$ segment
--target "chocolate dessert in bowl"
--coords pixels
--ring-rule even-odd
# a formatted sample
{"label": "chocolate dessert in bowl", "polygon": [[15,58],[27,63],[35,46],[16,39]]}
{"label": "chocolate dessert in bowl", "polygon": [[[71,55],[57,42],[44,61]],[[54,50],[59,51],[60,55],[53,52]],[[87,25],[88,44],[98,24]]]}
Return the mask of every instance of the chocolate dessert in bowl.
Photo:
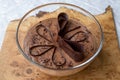
{"label": "chocolate dessert in bowl", "polygon": [[[42,5],[35,8],[31,10],[22,17],[24,18],[21,19],[17,28],[16,37],[17,44],[19,49],[25,58],[32,63],[38,66],[41,71],[47,74],[55,76],[65,76],[73,74],[82,70],[90,64],[95,58],[99,53],[102,47],[103,37],[103,33],[100,25],[94,16],[87,11],[75,5],[63,3],[50,3],[48,4]],[[21,35],[25,37],[20,37]]]}

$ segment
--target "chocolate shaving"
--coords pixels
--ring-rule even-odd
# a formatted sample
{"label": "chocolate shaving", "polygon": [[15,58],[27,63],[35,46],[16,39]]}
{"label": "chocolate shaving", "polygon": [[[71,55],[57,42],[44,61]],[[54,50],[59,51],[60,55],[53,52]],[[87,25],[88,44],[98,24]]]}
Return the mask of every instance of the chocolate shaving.
{"label": "chocolate shaving", "polygon": [[[58,32],[60,37],[59,36],[58,43],[63,50],[74,60],[77,62],[79,62],[83,60],[84,58],[84,56],[82,52],[80,51],[82,51],[81,46],[81,45],[76,42],[71,42],[73,41],[67,40],[65,42],[65,38],[64,40],[63,37],[66,33],[65,32],[66,26],[64,25],[66,25],[68,21],[67,17],[68,18],[67,14],[65,13],[60,13],[58,17],[59,27],[60,27],[60,31]],[[73,29],[67,32],[70,32],[77,29],[79,27],[80,29],[80,26],[78,26],[78,27]],[[70,37],[70,39],[75,36],[75,35],[79,33],[80,32],[76,33]],[[79,47],[81,48],[78,48]]]}
{"label": "chocolate shaving", "polygon": [[60,31],[58,33],[59,36],[64,37],[66,30],[67,26],[66,26],[68,22],[68,17],[66,13],[60,13],[58,16],[58,20]]}
{"label": "chocolate shaving", "polygon": [[58,15],[58,19],[60,30],[63,31],[63,29],[64,29],[66,24],[68,21],[68,15],[65,13],[61,13]]}
{"label": "chocolate shaving", "polygon": [[[68,40],[66,43],[61,37],[60,39],[59,37],[58,42],[60,46],[71,58],[77,62],[79,62],[83,60],[84,58],[84,57],[83,53],[78,52],[75,48],[77,47],[77,50],[80,45],[77,45],[71,42],[70,41],[68,45]],[[73,47],[74,47],[74,48],[73,49]],[[76,50],[76,51],[75,52],[75,50]],[[80,50],[79,49],[79,51],[80,51]]]}
{"label": "chocolate shaving", "polygon": [[83,50],[83,45],[78,43],[79,42],[73,41],[69,41],[71,40],[64,39],[65,42],[69,44],[72,48],[73,49],[78,52],[79,52],[83,53],[84,51],[83,52],[84,48]]}

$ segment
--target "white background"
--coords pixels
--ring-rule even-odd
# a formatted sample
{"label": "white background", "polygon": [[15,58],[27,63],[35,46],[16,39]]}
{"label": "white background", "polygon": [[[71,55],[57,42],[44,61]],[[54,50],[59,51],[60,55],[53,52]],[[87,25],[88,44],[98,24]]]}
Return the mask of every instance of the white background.
{"label": "white background", "polygon": [[45,4],[51,2],[62,2],[74,4],[79,6],[87,10],[93,14],[99,14],[105,11],[105,9],[109,4],[113,9],[114,15],[116,27],[117,27],[117,31],[119,39],[120,42],[120,0],[0,0],[0,49],[4,38],[6,29],[9,22],[12,20],[21,18],[27,11],[33,8],[42,4]]}

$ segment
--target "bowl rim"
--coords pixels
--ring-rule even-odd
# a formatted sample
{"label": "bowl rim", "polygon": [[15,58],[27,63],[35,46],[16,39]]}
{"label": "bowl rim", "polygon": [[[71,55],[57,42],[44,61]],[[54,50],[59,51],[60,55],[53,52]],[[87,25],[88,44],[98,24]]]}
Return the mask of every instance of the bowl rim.
{"label": "bowl rim", "polygon": [[[73,4],[67,3],[55,2],[57,3],[49,3],[41,5],[38,6],[30,10],[26,13],[25,14],[20,20],[17,27],[16,32],[16,43],[20,52],[29,62],[38,66],[39,67],[41,67],[53,70],[62,70],[60,71],[65,70],[70,70],[82,67],[83,66],[84,66],[93,60],[99,53],[102,48],[103,44],[103,38],[104,40],[103,36],[104,38],[102,28],[99,22],[95,17],[95,16],[90,13],[90,12],[78,6]],[[19,28],[24,19],[27,15],[33,11],[38,9],[42,7],[49,6],[50,5],[63,5],[75,7],[82,10],[87,13],[94,19],[95,23],[97,23],[98,27],[100,28],[101,36],[100,44],[97,50],[94,54],[95,55],[92,55],[89,59],[84,62],[80,64],[69,68],[61,69],[57,69],[51,68],[41,65],[29,58],[28,57],[26,54],[26,52],[25,54],[21,47],[19,41],[18,36],[19,32]]]}

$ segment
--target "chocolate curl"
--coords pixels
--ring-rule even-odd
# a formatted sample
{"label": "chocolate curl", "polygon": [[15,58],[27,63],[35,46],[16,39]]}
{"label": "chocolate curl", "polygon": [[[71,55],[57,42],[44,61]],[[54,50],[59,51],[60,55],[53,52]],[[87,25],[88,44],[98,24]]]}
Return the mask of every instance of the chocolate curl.
{"label": "chocolate curl", "polygon": [[[82,61],[84,59],[84,55],[81,53],[77,51],[74,50],[73,47],[76,48],[77,47],[78,50],[80,49],[78,48],[80,45],[77,45],[79,43],[76,44],[71,42],[71,41],[68,41],[66,42],[62,38],[59,37],[58,41],[60,48],[62,48],[66,52],[67,55],[69,55],[72,59],[75,60],[76,62],[79,62]],[[72,45],[70,46],[70,45]],[[69,43],[69,44],[68,44]],[[73,46],[74,45],[74,46]],[[72,46],[72,47],[71,47]],[[81,50],[81,49],[80,50]]]}
{"label": "chocolate curl", "polygon": [[68,21],[68,15],[65,13],[61,13],[58,15],[58,19],[60,30],[63,30],[64,29],[66,24]]}
{"label": "chocolate curl", "polygon": [[58,20],[60,31],[58,33],[59,36],[64,37],[65,33],[67,27],[66,27],[68,20],[68,15],[65,13],[60,13],[58,16]]}
{"label": "chocolate curl", "polygon": [[79,62],[83,60],[84,58],[83,49],[82,45],[78,44],[79,43],[75,41],[71,41],[63,38],[65,34],[66,30],[66,26],[68,21],[68,17],[66,13],[61,13],[58,15],[58,19],[60,30],[58,33],[59,34],[58,37],[59,35],[58,39],[59,37],[58,41],[59,47],[63,49],[71,58],[77,62]]}

